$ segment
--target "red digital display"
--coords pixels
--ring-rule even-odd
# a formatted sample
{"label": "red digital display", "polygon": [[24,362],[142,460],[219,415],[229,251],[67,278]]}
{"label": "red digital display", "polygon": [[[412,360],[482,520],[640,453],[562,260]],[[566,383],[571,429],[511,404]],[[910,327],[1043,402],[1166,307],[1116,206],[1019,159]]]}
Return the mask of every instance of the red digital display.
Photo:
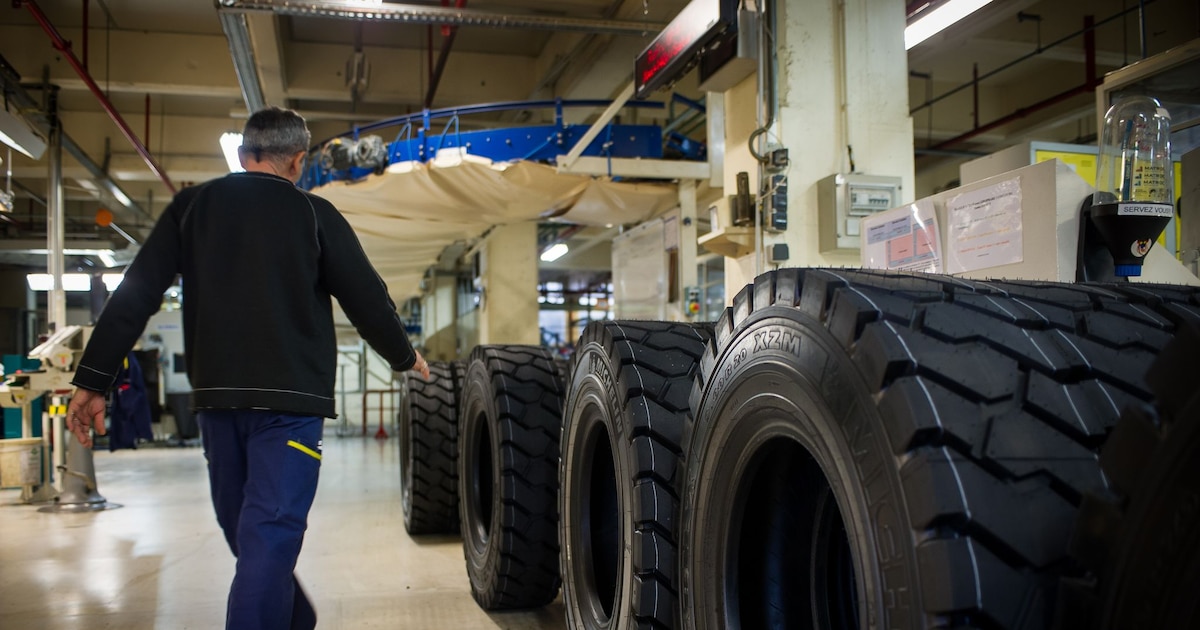
{"label": "red digital display", "polygon": [[702,47],[726,26],[731,18],[732,10],[722,10],[724,5],[732,4],[724,0],[692,0],[636,59],[635,66],[636,96],[642,98],[667,83],[676,79],[691,62]]}

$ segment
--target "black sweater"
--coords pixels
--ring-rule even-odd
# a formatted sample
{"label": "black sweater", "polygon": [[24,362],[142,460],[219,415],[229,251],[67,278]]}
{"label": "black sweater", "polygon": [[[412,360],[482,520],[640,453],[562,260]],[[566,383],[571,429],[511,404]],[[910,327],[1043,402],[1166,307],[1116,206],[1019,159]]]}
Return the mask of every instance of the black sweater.
{"label": "black sweater", "polygon": [[398,372],[413,367],[415,355],[386,288],[368,260],[350,226],[330,202],[300,190],[284,178],[262,173],[237,173],[180,192],[163,213],[101,315],[72,382],[83,389],[106,391],[112,386],[122,360],[143,331],[149,317],[159,310],[164,292],[181,273],[187,367],[197,409],[263,409],[336,418],[334,393],[336,352],[331,296],[336,298],[362,337]]}

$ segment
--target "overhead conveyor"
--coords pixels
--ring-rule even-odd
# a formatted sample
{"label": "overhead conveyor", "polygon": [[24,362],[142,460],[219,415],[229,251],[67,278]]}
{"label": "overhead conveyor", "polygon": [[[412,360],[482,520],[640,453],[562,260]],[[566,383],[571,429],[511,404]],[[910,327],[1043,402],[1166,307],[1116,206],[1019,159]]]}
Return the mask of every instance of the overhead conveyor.
{"label": "overhead conveyor", "polygon": [[[602,117],[598,126],[567,123],[566,109],[609,108],[613,113],[634,110],[666,110],[662,102],[627,100],[608,101],[560,99],[487,104],[419,112],[357,127],[313,146],[301,186],[333,202],[356,230],[369,256],[397,299],[416,294],[423,274],[447,245],[480,237],[491,226],[538,220],[553,220],[591,226],[640,223],[667,210],[679,201],[675,184],[663,183],[663,165],[707,168],[704,144],[680,133],[680,127],[694,126],[705,114],[688,101],[680,99],[665,127],[652,124],[624,124]],[[465,118],[551,108],[554,120],[551,124],[511,126],[480,130],[463,130]],[[606,173],[563,173],[562,160],[583,158],[617,164],[627,174],[630,164],[645,166],[645,179]],[[386,143],[378,133],[396,134]]]}

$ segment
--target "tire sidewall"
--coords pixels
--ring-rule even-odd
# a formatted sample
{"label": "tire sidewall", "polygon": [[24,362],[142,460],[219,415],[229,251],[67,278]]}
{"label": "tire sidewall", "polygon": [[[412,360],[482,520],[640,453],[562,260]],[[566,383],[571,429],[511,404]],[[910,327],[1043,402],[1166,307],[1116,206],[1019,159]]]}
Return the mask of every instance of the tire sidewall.
{"label": "tire sidewall", "polygon": [[819,323],[794,308],[764,307],[739,324],[717,357],[706,358],[705,380],[691,439],[682,508],[681,567],[686,625],[698,628],[738,627],[737,619],[726,621],[723,580],[731,574],[727,562],[734,495],[758,448],[775,437],[795,440],[811,454],[828,480],[846,529],[855,568],[861,628],[921,627],[915,554],[897,466],[871,395],[848,354]]}
{"label": "tire sidewall", "polygon": [[[560,516],[559,525],[564,604],[569,628],[629,628],[631,620],[625,618],[633,588],[632,559],[633,465],[629,446],[630,423],[618,396],[625,388],[618,385],[611,355],[603,345],[593,342],[577,350],[577,362],[565,407],[560,464]],[[598,602],[589,596],[582,599],[574,590],[578,587],[593,588],[591,549],[584,542],[579,520],[583,512],[582,502],[590,498],[591,480],[585,467],[588,462],[585,453],[598,426],[602,424],[610,442],[617,488],[619,549],[616,573],[618,579],[614,593],[611,617],[605,622]]]}
{"label": "tire sidewall", "polygon": [[404,522],[406,529],[411,530],[413,524],[412,503],[413,459],[413,450],[411,442],[413,436],[412,423],[414,419],[414,414],[412,409],[413,399],[413,387],[406,385],[403,392],[398,431],[399,459],[401,487],[401,500]]}
{"label": "tire sidewall", "polygon": [[[465,557],[473,593],[477,596],[489,593],[494,589],[489,580],[497,574],[496,567],[501,555],[497,540],[500,529],[500,477],[499,428],[496,422],[495,395],[486,361],[472,361],[465,376],[461,398],[458,475],[460,522]],[[473,472],[479,464],[483,448],[489,449],[491,454],[492,503],[486,540],[477,525],[480,519],[478,512],[479,496],[474,486],[476,476]],[[485,424],[490,438],[487,444],[478,443]]]}

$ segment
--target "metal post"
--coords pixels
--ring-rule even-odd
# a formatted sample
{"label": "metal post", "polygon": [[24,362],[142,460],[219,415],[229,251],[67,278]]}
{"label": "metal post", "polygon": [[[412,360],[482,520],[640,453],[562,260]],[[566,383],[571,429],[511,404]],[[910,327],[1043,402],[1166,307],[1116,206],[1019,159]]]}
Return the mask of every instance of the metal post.
{"label": "metal post", "polygon": [[1145,10],[1146,0],[1139,0],[1138,13],[1140,40],[1140,53],[1141,59],[1145,59],[1148,55],[1147,48],[1147,36]]}
{"label": "metal post", "polygon": [[66,316],[65,293],[63,286],[64,257],[63,252],[65,236],[64,221],[64,204],[62,170],[62,132],[57,113],[57,88],[50,88],[48,113],[51,120],[48,149],[49,178],[47,200],[47,225],[48,273],[53,277],[53,286],[48,297],[48,320],[51,333],[66,327]]}
{"label": "metal post", "polygon": [[57,513],[66,512],[70,513],[91,512],[120,508],[122,505],[109,502],[99,493],[91,449],[83,447],[65,427],[65,402],[63,396],[51,396],[49,401],[53,412],[51,416],[55,446],[55,469],[58,473],[55,482],[60,492],[53,505],[40,508],[39,512]]}

